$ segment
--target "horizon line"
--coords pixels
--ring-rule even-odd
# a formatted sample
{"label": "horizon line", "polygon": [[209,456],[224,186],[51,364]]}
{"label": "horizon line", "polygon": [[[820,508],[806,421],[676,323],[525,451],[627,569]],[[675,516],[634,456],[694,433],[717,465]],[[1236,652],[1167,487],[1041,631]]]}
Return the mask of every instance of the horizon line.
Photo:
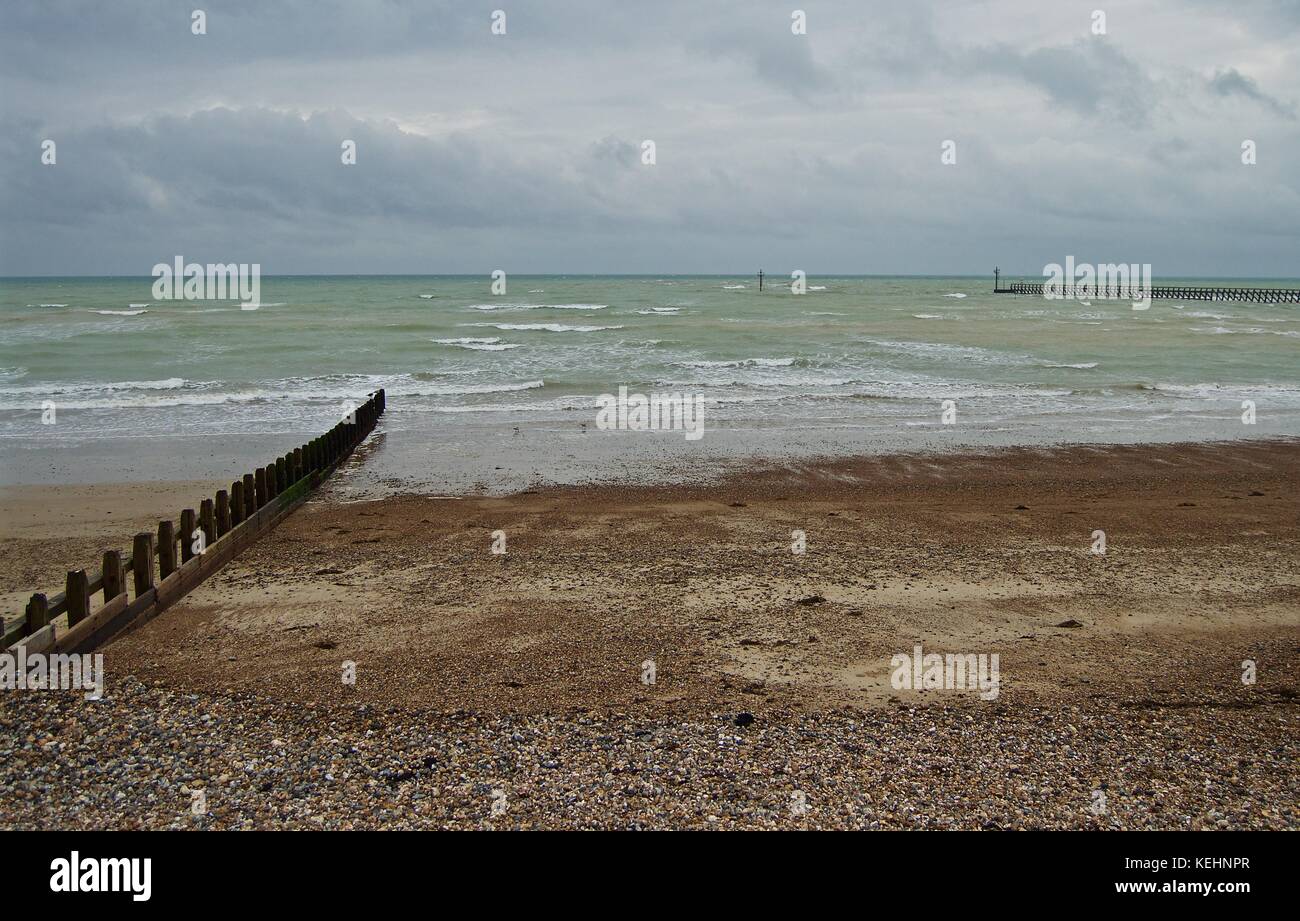
{"label": "horizon line", "polygon": [[[527,272],[511,273],[514,277],[555,278],[573,277],[608,278],[757,278],[758,270],[745,273],[618,272]],[[300,273],[260,274],[265,278],[492,278],[490,272],[435,272],[431,273],[387,272]],[[865,273],[805,272],[807,278],[942,278],[947,279],[994,278],[991,271],[986,274],[960,273]],[[156,280],[153,274],[85,274],[17,275],[0,274],[0,281],[28,281],[73,279]],[[1264,281],[1300,279],[1300,275],[1229,275],[1207,274],[1169,274],[1158,277],[1169,279],[1211,279]],[[1002,280],[1045,277],[1040,273],[1001,272]],[[763,273],[766,279],[784,279],[784,273]]]}

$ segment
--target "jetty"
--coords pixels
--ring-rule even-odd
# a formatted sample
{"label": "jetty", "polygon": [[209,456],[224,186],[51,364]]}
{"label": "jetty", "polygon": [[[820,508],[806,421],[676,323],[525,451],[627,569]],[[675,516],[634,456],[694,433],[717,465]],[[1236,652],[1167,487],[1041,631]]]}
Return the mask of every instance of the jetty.
{"label": "jetty", "polygon": [[[27,653],[87,653],[103,645],[120,633],[150,620],[182,598],[288,516],[346,460],[374,428],[385,409],[385,391],[380,389],[324,434],[248,474],[200,502],[197,515],[193,507],[180,512],[179,527],[171,520],[160,521],[156,532],[136,533],[129,557],[116,550],[104,551],[101,568],[68,570],[62,594],[33,593],[24,616],[6,626],[0,625],[0,651],[23,645]],[[102,595],[100,606],[94,607],[95,595]]]}
{"label": "jetty", "polygon": [[[1151,285],[1149,293],[1151,298],[1197,301],[1209,301],[1300,304],[1300,288],[1288,289],[1257,287],[1213,287]],[[1064,284],[1063,295],[1070,298],[1107,298],[1120,299],[1137,297],[1136,289],[1131,284],[1116,282],[1084,284]],[[1015,281],[1004,287],[1000,278],[1000,268],[994,268],[994,294],[1044,296],[1045,282]],[[1141,291],[1144,296],[1149,292]]]}

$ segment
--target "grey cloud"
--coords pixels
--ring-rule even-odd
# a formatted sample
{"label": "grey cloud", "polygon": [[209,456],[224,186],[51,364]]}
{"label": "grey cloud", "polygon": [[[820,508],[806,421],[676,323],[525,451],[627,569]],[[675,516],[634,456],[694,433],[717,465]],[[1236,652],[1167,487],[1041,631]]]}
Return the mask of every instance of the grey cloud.
{"label": "grey cloud", "polygon": [[1212,93],[1222,97],[1241,96],[1259,103],[1276,114],[1291,119],[1295,118],[1295,106],[1288,105],[1261,91],[1255,81],[1233,68],[1216,72],[1209,82],[1209,88]]}
{"label": "grey cloud", "polygon": [[[1250,254],[1219,271],[1293,272],[1300,231],[1282,215],[1300,205],[1300,177],[1279,153],[1300,146],[1291,99],[1300,98],[1300,68],[1287,68],[1289,10],[1258,0],[1227,11],[1192,0],[1150,0],[1143,22],[1112,18],[1112,35],[1085,39],[1086,15],[1071,33],[1029,31],[1044,20],[1037,4],[1015,0],[928,3],[737,0],[628,5],[582,0],[473,5],[402,0],[208,0],[209,36],[189,35],[189,8],[164,0],[114,4],[76,0],[10,0],[0,13],[0,273],[138,272],[175,252],[265,263],[268,271],[474,271],[507,261],[514,271],[727,271],[798,258],[811,271],[979,271],[1022,252],[1054,256],[1130,247],[1129,262],[1159,247],[1163,272],[1212,270],[1223,252]],[[1248,22],[1216,61],[1218,43],[1183,47],[1195,27],[1235,15]],[[1241,137],[1260,141],[1260,162],[1247,170],[1237,159]],[[508,9],[509,35],[492,38],[487,17],[498,6]],[[39,143],[46,136],[59,142],[57,167],[39,165]],[[1153,22],[1181,24],[1181,41],[1162,42],[1149,31]],[[808,9],[809,35],[789,34],[793,7]],[[939,164],[941,139],[959,144],[958,166]],[[640,143],[649,137],[658,144],[656,166],[640,165]],[[356,167],[338,161],[343,138],[359,142]]]}
{"label": "grey cloud", "polygon": [[1110,42],[1096,39],[1079,39],[1069,45],[1040,48],[1027,51],[1005,44],[992,45],[970,51],[960,58],[960,62],[974,71],[1020,77],[1046,93],[1053,104],[1090,116],[1105,114],[1146,122],[1155,103],[1155,88],[1139,64]]}

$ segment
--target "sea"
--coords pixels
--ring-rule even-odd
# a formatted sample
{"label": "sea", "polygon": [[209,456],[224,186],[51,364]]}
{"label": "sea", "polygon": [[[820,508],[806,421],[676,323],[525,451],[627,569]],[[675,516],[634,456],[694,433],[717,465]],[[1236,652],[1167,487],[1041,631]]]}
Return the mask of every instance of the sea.
{"label": "sea", "polygon": [[[0,279],[0,485],[233,479],[325,430],[370,392],[385,388],[388,409],[357,477],[357,491],[504,492],[534,484],[686,479],[754,458],[794,463],[810,457],[1035,445],[1225,440],[1300,435],[1300,305],[1158,300],[1141,310],[1128,300],[1059,300],[994,293],[991,277],[807,277],[805,293],[796,293],[789,277],[768,275],[762,292],[755,276],[508,276],[500,294],[487,276],[263,276],[258,300],[154,300],[151,277]],[[609,430],[598,426],[598,401],[622,387],[630,393],[678,392],[704,400],[703,436],[687,440],[681,431]],[[1300,287],[1295,279],[1161,279],[1160,284]]]}

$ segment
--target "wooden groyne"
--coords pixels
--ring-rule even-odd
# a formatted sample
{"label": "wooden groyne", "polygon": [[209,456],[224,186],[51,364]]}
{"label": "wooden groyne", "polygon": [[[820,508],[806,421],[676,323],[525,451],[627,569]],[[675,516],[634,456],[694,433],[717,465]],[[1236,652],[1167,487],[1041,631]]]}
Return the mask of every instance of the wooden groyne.
{"label": "wooden groyne", "polygon": [[[50,597],[42,593],[33,594],[22,619],[2,631],[0,650],[22,644],[28,652],[83,653],[93,650],[127,628],[143,624],[174,604],[295,510],[330,473],[342,463],[373,429],[385,408],[385,392],[381,389],[325,434],[255,470],[200,503],[197,516],[193,508],[181,511],[179,528],[170,520],[160,521],[156,532],[136,533],[129,557],[116,550],[105,551],[99,571],[69,570],[64,592]],[[96,595],[102,594],[101,606],[91,609]],[[66,614],[66,622],[55,620]]]}
{"label": "wooden groyne", "polygon": [[[1174,299],[1178,300],[1300,304],[1300,289],[1290,289],[1247,287],[1208,287],[1153,285],[1148,296],[1154,299]],[[1139,294],[1146,295],[1145,291],[1139,292],[1137,286],[1115,282],[1102,284],[1065,284],[1062,288],[1062,296],[1075,299],[1138,299]],[[994,293],[1044,296],[1045,282],[1016,281],[1003,288],[1000,278],[1000,270],[995,269],[995,282]]]}

